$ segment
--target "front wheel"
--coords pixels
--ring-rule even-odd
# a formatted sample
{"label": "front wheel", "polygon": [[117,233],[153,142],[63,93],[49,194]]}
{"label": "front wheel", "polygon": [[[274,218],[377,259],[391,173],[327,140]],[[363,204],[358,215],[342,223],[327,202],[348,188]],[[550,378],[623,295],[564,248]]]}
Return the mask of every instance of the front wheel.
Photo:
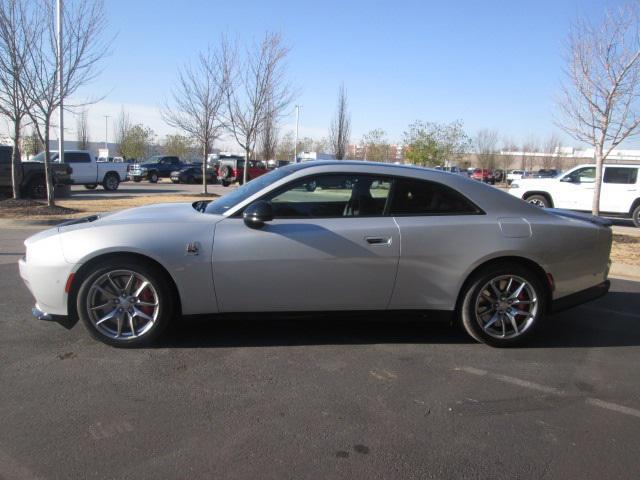
{"label": "front wheel", "polygon": [[632,220],[635,227],[640,228],[640,205],[639,205],[633,210],[632,215]]}
{"label": "front wheel", "polygon": [[135,258],[124,258],[113,260],[105,260],[94,267],[82,282],[78,292],[76,307],[78,314],[92,337],[106,344],[122,347],[136,347],[148,344],[157,339],[174,315],[176,300],[165,274],[160,269]]}
{"label": "front wheel", "polygon": [[537,206],[541,208],[548,208],[550,207],[550,203],[549,201],[545,196],[541,195],[532,195],[526,198],[527,203]]}
{"label": "front wheel", "polygon": [[156,172],[152,172],[149,177],[149,181],[152,183],[157,183],[158,181],[158,175]]}
{"label": "front wheel", "polygon": [[495,347],[507,347],[521,345],[535,332],[545,315],[546,293],[538,277],[528,269],[516,264],[503,263],[490,266],[476,273],[467,283],[463,294],[460,315],[464,327],[468,334],[479,341]]}

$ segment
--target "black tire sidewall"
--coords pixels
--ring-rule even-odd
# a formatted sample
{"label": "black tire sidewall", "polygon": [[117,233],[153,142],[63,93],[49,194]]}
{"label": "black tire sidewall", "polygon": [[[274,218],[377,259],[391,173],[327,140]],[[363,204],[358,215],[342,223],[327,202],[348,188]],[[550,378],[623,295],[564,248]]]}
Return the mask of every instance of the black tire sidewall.
{"label": "black tire sidewall", "polygon": [[534,199],[538,199],[544,203],[544,207],[542,208],[548,208],[550,207],[549,202],[544,196],[540,195],[532,195],[528,197],[527,197],[526,201],[531,204],[535,206],[539,206],[534,204],[529,200]]}
{"label": "black tire sidewall", "polygon": [[[475,273],[465,285],[459,314],[462,325],[469,335],[478,341],[494,347],[511,347],[520,346],[531,338],[540,327],[544,320],[546,313],[546,291],[537,275],[530,270],[520,265],[503,263],[492,265]],[[476,319],[475,312],[475,301],[482,287],[491,279],[503,275],[516,275],[523,278],[529,282],[533,288],[539,301],[537,314],[533,324],[522,334],[516,338],[504,339],[495,338],[487,334],[480,326]]]}
{"label": "black tire sidewall", "polygon": [[[108,191],[115,191],[118,189],[119,183],[120,183],[118,178],[115,174],[111,173],[105,176],[103,184],[103,188]],[[114,188],[109,188],[108,183],[110,178],[114,179],[116,183]]]}
{"label": "black tire sidewall", "polygon": [[158,181],[158,177],[157,173],[153,172],[149,175],[149,181],[152,183],[157,183]]}
{"label": "black tire sidewall", "polygon": [[636,206],[632,213],[632,217],[631,218],[633,223],[636,228],[640,228],[640,205],[639,205],[637,206]]}
{"label": "black tire sidewall", "polygon": [[[76,299],[76,310],[79,318],[93,338],[106,344],[117,347],[139,347],[153,343],[162,333],[173,317],[176,309],[175,295],[170,287],[170,282],[166,274],[156,267],[136,258],[107,259],[95,265],[89,273],[85,275],[80,285]],[[85,307],[90,287],[95,279],[107,272],[120,269],[133,270],[143,275],[148,279],[156,290],[159,299],[160,309],[158,317],[153,327],[142,337],[130,340],[120,341],[104,336],[92,323]]]}

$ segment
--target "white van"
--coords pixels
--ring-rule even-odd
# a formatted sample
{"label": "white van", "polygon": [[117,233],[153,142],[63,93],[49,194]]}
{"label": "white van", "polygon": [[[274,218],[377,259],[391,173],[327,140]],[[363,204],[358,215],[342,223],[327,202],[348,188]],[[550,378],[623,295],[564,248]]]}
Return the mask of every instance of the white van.
{"label": "white van", "polygon": [[[525,179],[513,181],[509,193],[537,206],[558,208],[582,211],[591,211],[595,184],[595,164],[578,166],[555,178]],[[636,227],[640,227],[640,187],[638,183],[638,172],[640,165],[604,164],[600,203],[601,216],[630,218]]]}

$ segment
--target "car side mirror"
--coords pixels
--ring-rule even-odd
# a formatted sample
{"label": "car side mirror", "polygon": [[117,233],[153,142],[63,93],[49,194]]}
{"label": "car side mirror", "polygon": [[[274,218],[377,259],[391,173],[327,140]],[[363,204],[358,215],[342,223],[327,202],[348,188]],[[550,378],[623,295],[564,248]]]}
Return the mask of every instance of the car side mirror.
{"label": "car side mirror", "polygon": [[273,207],[271,203],[267,201],[258,201],[251,204],[244,210],[243,217],[244,222],[248,227],[256,229],[262,228],[266,222],[272,221],[274,217]]}
{"label": "car side mirror", "polygon": [[561,179],[561,182],[572,183],[580,183],[579,179],[575,179],[569,176],[566,176]]}

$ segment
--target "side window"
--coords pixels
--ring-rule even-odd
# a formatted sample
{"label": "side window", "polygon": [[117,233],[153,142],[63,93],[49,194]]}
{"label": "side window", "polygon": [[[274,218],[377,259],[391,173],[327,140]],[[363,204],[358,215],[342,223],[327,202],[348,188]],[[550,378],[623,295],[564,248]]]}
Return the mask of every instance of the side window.
{"label": "side window", "polygon": [[90,156],[84,153],[76,152],[65,152],[64,155],[65,163],[88,163],[91,161]]}
{"label": "side window", "polygon": [[294,182],[265,199],[271,200],[276,218],[299,218],[375,216],[383,215],[390,189],[391,181],[387,178],[345,174],[311,176]]}
{"label": "side window", "polygon": [[454,190],[441,184],[434,182],[403,178],[398,178],[395,182],[393,196],[390,209],[391,215],[449,215],[472,214],[480,213],[479,209],[462,195]]}
{"label": "side window", "polygon": [[603,180],[604,183],[619,184],[634,184],[637,182],[638,172],[638,168],[618,167],[605,167],[604,175]]}
{"label": "side window", "polygon": [[575,183],[595,183],[595,167],[584,167],[579,169],[572,172],[564,177],[564,179],[569,179],[570,182]]}

